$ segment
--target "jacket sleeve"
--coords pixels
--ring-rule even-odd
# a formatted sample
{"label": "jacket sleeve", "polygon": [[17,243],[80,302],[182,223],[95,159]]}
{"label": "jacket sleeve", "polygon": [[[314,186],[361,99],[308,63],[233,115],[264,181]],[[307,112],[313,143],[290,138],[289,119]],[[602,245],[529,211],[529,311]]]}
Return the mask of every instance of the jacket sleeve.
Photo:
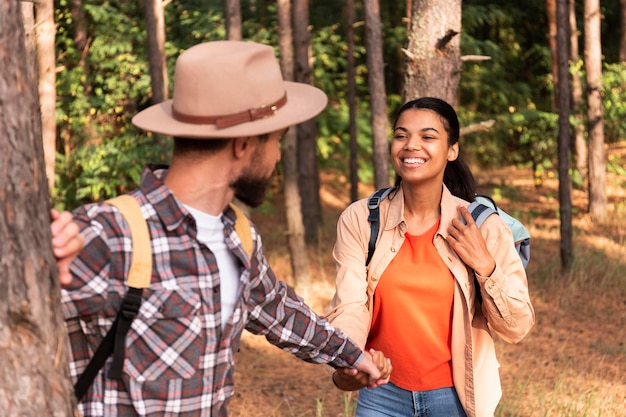
{"label": "jacket sleeve", "polygon": [[369,230],[369,226],[358,224],[363,221],[367,222],[367,207],[359,202],[350,206],[343,212],[338,221],[336,242],[332,253],[336,263],[336,292],[331,302],[327,316],[332,325],[340,329],[350,337],[362,350],[365,346],[371,319],[368,305],[371,294],[368,288],[367,272],[365,264],[367,252],[367,243],[370,235],[365,236],[364,230]]}
{"label": "jacket sleeve", "polygon": [[501,338],[510,343],[516,343],[522,340],[532,328],[535,322],[534,310],[530,300],[526,272],[515,248],[512,233],[503,221],[496,215],[492,215],[486,220],[481,229],[489,250],[496,262],[496,267],[493,273],[488,277],[476,274],[482,296],[482,311],[491,327]]}

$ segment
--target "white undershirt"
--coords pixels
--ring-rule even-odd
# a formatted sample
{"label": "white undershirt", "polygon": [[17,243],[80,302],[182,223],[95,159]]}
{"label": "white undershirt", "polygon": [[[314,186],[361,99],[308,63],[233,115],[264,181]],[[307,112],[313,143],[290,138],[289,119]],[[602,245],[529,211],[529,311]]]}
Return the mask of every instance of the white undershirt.
{"label": "white undershirt", "polygon": [[228,248],[225,242],[224,230],[224,226],[222,222],[222,215],[217,216],[213,216],[185,205],[185,206],[195,219],[197,227],[197,239],[209,248],[216,258],[220,281],[221,322],[222,331],[233,312],[239,288],[240,267],[236,257]]}

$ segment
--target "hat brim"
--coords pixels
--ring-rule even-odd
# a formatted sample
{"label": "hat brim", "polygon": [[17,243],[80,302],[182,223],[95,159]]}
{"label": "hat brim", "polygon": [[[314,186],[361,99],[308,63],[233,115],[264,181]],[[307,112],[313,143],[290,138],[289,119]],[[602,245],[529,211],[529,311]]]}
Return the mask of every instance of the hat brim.
{"label": "hat brim", "polygon": [[277,111],[272,116],[220,129],[210,124],[195,124],[182,122],[175,119],[172,114],[172,99],[149,107],[139,113],[132,118],[132,123],[141,129],[160,134],[178,137],[204,139],[246,137],[259,135],[281,130],[293,125],[299,124],[316,116],[327,106],[327,95],[317,88],[307,84],[284,81],[287,98],[287,103]]}

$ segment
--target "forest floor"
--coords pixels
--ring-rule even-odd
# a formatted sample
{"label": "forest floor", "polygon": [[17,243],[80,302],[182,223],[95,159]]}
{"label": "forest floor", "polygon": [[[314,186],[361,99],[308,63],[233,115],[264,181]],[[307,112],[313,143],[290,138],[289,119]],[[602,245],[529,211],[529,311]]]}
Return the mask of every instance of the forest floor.
{"label": "forest floor", "polygon": [[[558,201],[558,181],[548,172],[541,186],[536,188],[531,170],[514,167],[487,171],[475,170],[482,192],[500,197],[499,205],[508,212],[522,219],[531,231],[531,261],[528,268],[529,285],[538,323],[520,344],[511,345],[495,339],[503,387],[503,398],[496,414],[500,417],[553,416],[626,416],[626,211],[626,142],[610,147],[609,154],[622,170],[622,175],[610,172],[607,178],[610,219],[604,224],[593,223],[585,213],[587,202],[586,194],[575,189],[572,193],[573,228],[575,256],[573,272],[564,277],[560,272],[560,229]],[[236,356],[235,397],[228,408],[232,417],[352,417],[357,393],[344,393],[334,388],[325,366],[308,364],[272,346],[263,338],[244,333],[240,351]],[[349,204],[349,187],[345,178],[328,173],[322,173],[322,195],[324,224],[320,233],[318,248],[309,254],[314,291],[306,300],[318,313],[323,314],[333,293],[334,265],[331,254],[335,233],[335,224],[341,210]],[[293,285],[286,243],[282,195],[278,191],[281,185],[277,183],[269,202],[253,213],[252,218],[261,230],[268,259],[278,277]],[[361,197],[367,196],[372,190],[363,188],[359,193]]]}

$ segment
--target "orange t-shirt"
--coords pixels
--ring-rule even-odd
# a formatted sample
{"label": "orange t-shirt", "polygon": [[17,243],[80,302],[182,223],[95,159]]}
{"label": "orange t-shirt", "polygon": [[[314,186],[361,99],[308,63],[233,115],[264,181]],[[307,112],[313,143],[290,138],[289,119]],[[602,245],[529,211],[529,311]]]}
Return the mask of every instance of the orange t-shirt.
{"label": "orange t-shirt", "polygon": [[454,277],[441,259],[433,243],[434,236],[439,226],[439,220],[425,233],[419,236],[405,235],[406,239],[399,251],[382,275],[374,293],[373,317],[367,347],[382,351],[391,361],[393,368],[391,380],[396,386],[413,391],[421,391],[453,386],[451,362],[451,324],[454,287]]}

